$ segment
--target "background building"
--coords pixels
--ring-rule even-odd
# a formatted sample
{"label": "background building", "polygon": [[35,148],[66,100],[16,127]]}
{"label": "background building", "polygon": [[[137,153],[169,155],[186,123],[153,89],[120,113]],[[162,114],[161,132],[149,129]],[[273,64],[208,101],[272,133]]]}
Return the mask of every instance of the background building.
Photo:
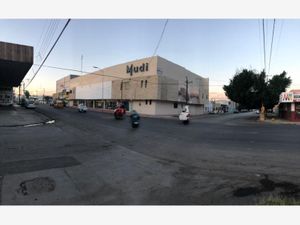
{"label": "background building", "polygon": [[167,115],[178,114],[182,109],[187,100],[192,114],[200,114],[204,113],[204,105],[208,103],[209,84],[209,80],[189,71],[183,67],[178,65],[158,56],[154,56],[109,67],[81,76],[75,76],[71,75],[57,81],[56,86],[57,91],[56,96],[60,96],[63,92],[68,93],[66,97],[70,106],[75,106],[79,103],[84,103],[89,107],[96,108],[111,109],[115,108],[118,103],[123,102],[128,110],[134,109],[143,114],[154,115]]}
{"label": "background building", "polygon": [[279,115],[282,119],[283,118],[287,119],[291,121],[300,121],[300,90],[292,90],[289,92],[285,92],[281,93],[279,103]]}
{"label": "background building", "polygon": [[31,67],[33,63],[33,47],[29,46],[3,42],[0,41],[0,105],[12,105],[14,96],[13,91],[13,87],[18,87],[26,74]]}

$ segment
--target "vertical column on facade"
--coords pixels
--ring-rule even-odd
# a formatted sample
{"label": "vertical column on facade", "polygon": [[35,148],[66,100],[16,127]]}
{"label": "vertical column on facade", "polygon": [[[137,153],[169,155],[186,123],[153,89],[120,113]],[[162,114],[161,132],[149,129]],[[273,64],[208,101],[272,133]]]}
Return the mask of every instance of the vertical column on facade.
{"label": "vertical column on facade", "polygon": [[290,119],[293,121],[297,120],[296,119],[295,104],[293,101],[291,104],[291,115]]}

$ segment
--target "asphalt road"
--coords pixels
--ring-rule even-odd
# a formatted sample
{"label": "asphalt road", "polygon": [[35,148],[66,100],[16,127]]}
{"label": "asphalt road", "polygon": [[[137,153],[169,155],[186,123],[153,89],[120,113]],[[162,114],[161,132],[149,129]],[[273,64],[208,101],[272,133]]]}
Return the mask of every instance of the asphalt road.
{"label": "asphalt road", "polygon": [[[128,117],[123,120],[115,120],[111,114],[95,112],[79,113],[71,108],[57,109],[41,104],[34,113],[41,113],[55,120],[55,124],[32,127],[0,128],[1,135],[0,144],[0,182],[2,193],[0,200],[2,204],[90,204],[105,205],[109,204],[178,205],[256,204],[262,199],[271,195],[277,195],[285,191],[276,187],[269,191],[260,186],[266,174],[271,182],[289,182],[296,186],[300,184],[299,172],[300,158],[300,125],[272,124],[256,122],[257,116],[254,112],[225,115],[206,115],[193,118],[189,125],[184,125],[175,118],[164,119],[150,118],[142,118],[140,127],[136,129],[131,128]],[[57,185],[55,190],[41,192],[33,191],[26,196],[20,195],[18,191],[20,181],[44,176],[53,179]],[[254,193],[243,193],[239,196],[235,195],[238,190],[244,191],[257,188],[261,191]],[[298,198],[298,188],[292,196]]]}

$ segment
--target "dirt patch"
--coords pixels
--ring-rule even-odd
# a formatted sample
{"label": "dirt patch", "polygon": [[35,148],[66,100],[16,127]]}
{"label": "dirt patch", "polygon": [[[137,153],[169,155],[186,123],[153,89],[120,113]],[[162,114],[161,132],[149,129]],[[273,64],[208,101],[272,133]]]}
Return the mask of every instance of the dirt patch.
{"label": "dirt patch", "polygon": [[39,177],[21,182],[17,191],[19,193],[24,195],[35,194],[44,193],[54,191],[56,184],[54,180],[52,178],[48,177]]}
{"label": "dirt patch", "polygon": [[238,188],[233,191],[233,195],[236,197],[243,197],[260,194],[260,193],[265,192],[272,192],[277,191],[279,196],[285,198],[299,198],[300,189],[299,186],[290,182],[283,181],[281,182],[276,182],[270,179],[269,179],[268,175],[264,175],[264,178],[259,180],[259,185],[255,186]]}

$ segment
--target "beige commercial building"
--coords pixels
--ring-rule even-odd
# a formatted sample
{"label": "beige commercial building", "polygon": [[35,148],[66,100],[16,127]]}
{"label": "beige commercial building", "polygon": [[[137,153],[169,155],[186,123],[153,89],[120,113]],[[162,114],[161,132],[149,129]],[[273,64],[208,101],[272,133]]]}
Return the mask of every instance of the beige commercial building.
{"label": "beige commercial building", "polygon": [[[204,105],[208,105],[209,80],[189,71],[183,67],[178,65],[158,56],[154,56],[117,65],[102,69],[82,76],[70,75],[61,79],[56,82],[56,96],[61,96],[68,100],[69,106],[75,106],[79,103],[83,103],[92,108],[114,109],[118,103],[123,102],[128,110],[135,110],[142,114],[153,115],[174,115],[179,113],[187,101],[190,106],[191,114],[202,114],[205,112]],[[188,91],[188,96],[186,99],[187,87]]]}

